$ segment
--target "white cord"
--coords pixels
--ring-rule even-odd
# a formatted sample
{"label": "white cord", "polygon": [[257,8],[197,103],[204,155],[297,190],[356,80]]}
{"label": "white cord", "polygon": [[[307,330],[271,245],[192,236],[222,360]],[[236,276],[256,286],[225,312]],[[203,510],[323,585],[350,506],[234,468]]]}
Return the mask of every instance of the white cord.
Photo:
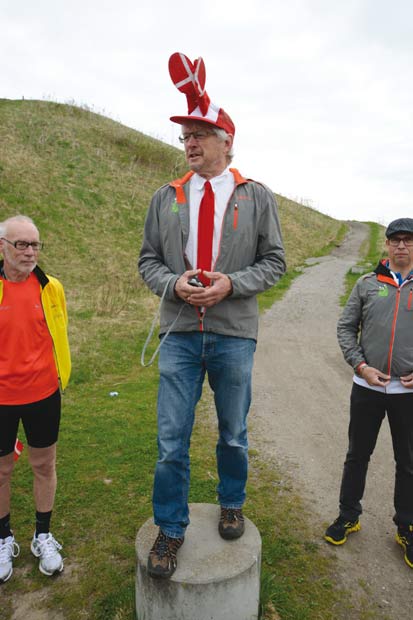
{"label": "white cord", "polygon": [[160,314],[162,304],[164,300],[168,286],[170,282],[175,276],[174,273],[167,281],[163,292],[160,301],[158,308],[156,312],[153,320],[147,337],[142,350],[141,357],[141,365],[145,367],[149,367],[154,361],[162,345],[175,325],[179,318],[186,304],[184,302],[181,307],[176,317],[173,322],[170,326],[147,364],[144,360],[147,347],[153,335],[158,318]]}

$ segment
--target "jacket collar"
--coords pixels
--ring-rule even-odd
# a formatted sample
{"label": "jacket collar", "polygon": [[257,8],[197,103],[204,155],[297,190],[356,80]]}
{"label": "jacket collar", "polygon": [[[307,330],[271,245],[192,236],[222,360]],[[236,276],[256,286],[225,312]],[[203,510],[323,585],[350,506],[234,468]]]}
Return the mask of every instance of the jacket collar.
{"label": "jacket collar", "polygon": [[[34,274],[37,278],[42,288],[44,288],[49,281],[48,277],[42,269],[37,265],[36,266],[33,271]],[[4,260],[0,260],[0,270],[2,270],[4,264]]]}
{"label": "jacket collar", "polygon": [[386,276],[392,278],[391,273],[389,269],[386,264],[387,260],[388,259],[384,259],[380,260],[374,271],[377,275],[381,275]]}
{"label": "jacket collar", "polygon": [[[169,185],[175,188],[176,192],[176,202],[179,204],[186,204],[186,198],[184,189],[184,185],[190,180],[194,173],[193,171],[190,171],[180,178],[170,182]],[[244,178],[237,169],[233,168],[229,168],[230,172],[233,174],[235,183],[236,186],[241,184],[248,183],[248,179]]]}
{"label": "jacket collar", "polygon": [[393,286],[398,286],[398,285],[393,276],[391,271],[387,265],[387,258],[380,260],[374,272],[377,276],[377,278],[380,282],[384,282]]}

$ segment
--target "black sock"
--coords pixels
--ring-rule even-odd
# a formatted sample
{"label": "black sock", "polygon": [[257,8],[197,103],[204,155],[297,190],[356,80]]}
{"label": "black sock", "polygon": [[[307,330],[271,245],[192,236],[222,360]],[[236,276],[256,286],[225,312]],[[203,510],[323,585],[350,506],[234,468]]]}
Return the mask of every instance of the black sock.
{"label": "black sock", "polygon": [[51,516],[53,511],[46,512],[42,512],[36,511],[36,538],[40,534],[49,532]]}
{"label": "black sock", "polygon": [[4,539],[12,535],[12,533],[10,527],[10,512],[9,514],[1,518],[0,519],[0,539]]}

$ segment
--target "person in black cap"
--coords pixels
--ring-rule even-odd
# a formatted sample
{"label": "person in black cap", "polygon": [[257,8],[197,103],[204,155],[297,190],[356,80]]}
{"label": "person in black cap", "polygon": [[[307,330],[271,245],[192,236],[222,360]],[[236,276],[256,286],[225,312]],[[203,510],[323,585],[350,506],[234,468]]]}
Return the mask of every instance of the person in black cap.
{"label": "person in black cap", "polygon": [[345,360],[355,369],[350,408],[349,445],[344,465],[339,502],[339,516],[325,531],[325,540],[334,545],[344,544],[349,533],[360,531],[361,502],[364,492],[369,461],[374,449],[383,418],[387,415],[391,432],[396,466],[394,500],[395,513],[393,519],[397,527],[396,541],[404,548],[404,558],[409,567],[413,569],[413,218],[401,218],[391,222],[386,230],[388,258],[380,261],[374,272],[364,275],[357,281],[338,323],[338,338]]}

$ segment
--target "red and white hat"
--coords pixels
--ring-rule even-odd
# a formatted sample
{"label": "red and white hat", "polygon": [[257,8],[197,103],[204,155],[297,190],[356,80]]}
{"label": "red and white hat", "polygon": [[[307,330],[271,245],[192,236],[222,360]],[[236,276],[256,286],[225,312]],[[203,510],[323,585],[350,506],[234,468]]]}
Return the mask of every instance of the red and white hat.
{"label": "red and white hat", "polygon": [[205,90],[206,73],[203,58],[196,59],[193,63],[183,53],[173,53],[169,60],[169,72],[172,80],[178,90],[186,95],[188,107],[188,114],[180,116],[173,116],[169,119],[177,124],[182,124],[189,120],[206,122],[216,126],[225,130],[228,134],[235,135],[235,125],[227,113],[221,108],[211,102],[209,97]]}

